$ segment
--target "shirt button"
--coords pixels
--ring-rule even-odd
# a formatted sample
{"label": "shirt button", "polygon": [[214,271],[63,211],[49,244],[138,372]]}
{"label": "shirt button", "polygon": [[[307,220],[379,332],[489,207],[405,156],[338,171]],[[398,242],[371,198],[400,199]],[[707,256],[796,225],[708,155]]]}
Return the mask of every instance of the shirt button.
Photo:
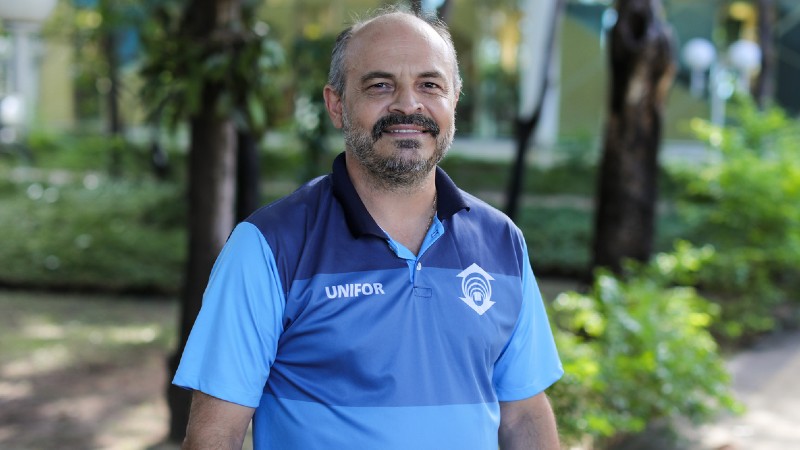
{"label": "shirt button", "polygon": [[419,271],[422,269],[422,266],[420,262],[418,262],[417,265],[416,270]]}

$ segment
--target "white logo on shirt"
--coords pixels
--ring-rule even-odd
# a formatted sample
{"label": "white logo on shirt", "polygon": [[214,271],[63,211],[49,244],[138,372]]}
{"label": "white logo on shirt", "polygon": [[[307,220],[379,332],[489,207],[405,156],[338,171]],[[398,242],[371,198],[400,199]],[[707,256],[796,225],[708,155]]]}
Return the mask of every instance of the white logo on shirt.
{"label": "white logo on shirt", "polygon": [[496,303],[491,300],[492,291],[490,281],[495,279],[476,264],[474,263],[457,276],[462,278],[462,289],[463,297],[460,298],[471,308],[481,316]]}
{"label": "white logo on shirt", "polygon": [[383,295],[385,294],[382,283],[351,283],[347,284],[330,286],[325,286],[326,295],[329,299],[346,298],[358,297],[362,295],[368,296],[373,295]]}

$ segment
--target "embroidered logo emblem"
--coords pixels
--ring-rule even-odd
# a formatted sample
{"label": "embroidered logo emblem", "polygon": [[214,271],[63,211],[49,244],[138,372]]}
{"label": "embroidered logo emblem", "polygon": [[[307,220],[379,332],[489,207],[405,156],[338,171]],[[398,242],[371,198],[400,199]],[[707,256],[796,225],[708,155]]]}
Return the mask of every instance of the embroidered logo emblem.
{"label": "embroidered logo emblem", "polygon": [[462,289],[463,297],[460,298],[471,308],[481,316],[496,303],[491,300],[492,291],[490,281],[495,279],[474,263],[457,276],[462,278]]}

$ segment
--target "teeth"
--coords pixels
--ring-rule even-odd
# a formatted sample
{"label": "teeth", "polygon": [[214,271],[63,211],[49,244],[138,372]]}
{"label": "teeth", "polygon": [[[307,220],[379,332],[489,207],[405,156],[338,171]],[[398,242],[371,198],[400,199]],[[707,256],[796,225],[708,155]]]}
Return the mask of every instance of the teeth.
{"label": "teeth", "polygon": [[421,131],[416,130],[407,130],[403,129],[405,130],[393,130],[389,132],[394,133],[417,133]]}

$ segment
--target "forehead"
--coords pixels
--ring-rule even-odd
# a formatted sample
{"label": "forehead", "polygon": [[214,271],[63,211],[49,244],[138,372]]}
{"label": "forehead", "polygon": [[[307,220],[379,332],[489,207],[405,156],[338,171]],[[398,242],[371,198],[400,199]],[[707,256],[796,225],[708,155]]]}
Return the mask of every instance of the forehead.
{"label": "forehead", "polygon": [[352,73],[375,70],[391,72],[408,68],[418,69],[422,72],[434,70],[440,71],[452,81],[452,71],[455,66],[454,55],[445,41],[430,25],[418,18],[403,14],[393,14],[372,20],[354,32],[347,50],[346,65],[348,76],[357,75]]}

